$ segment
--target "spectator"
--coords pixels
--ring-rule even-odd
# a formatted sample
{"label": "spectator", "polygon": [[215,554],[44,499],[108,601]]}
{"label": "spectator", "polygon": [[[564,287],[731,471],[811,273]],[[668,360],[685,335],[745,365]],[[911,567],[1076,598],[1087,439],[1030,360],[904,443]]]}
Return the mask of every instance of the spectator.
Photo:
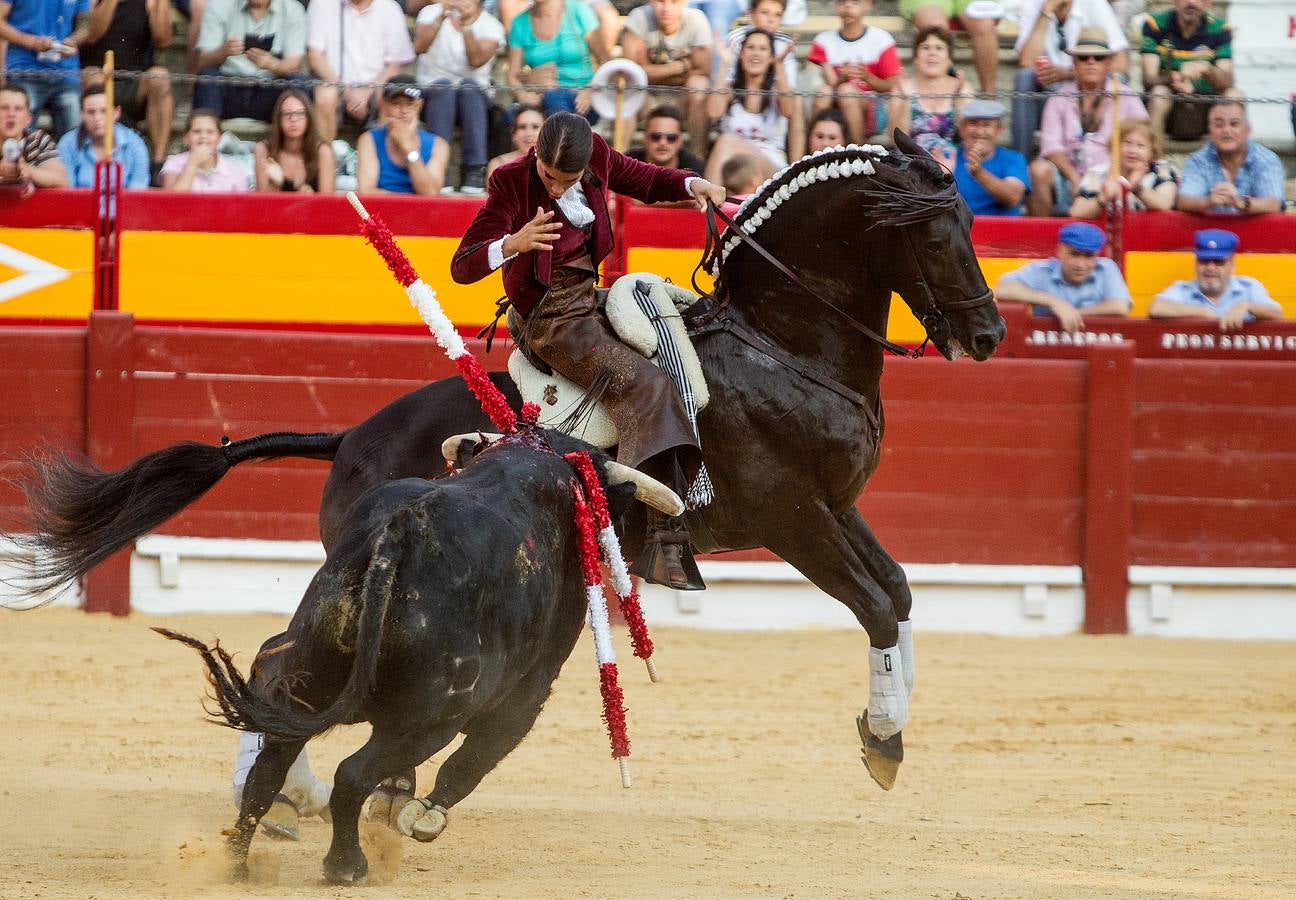
{"label": "spectator", "polygon": [[862,143],[869,135],[886,130],[885,107],[877,95],[889,93],[898,85],[902,71],[894,40],[886,31],[865,24],[864,17],[872,8],[872,0],[836,0],[835,10],[841,22],[840,30],[822,32],[815,37],[807,61],[821,66],[824,83],[816,92],[813,112],[834,106],[840,110],[848,125],[848,136],[852,142]]}
{"label": "spectator", "polygon": [[291,88],[281,92],[273,110],[270,137],[257,143],[254,153],[255,187],[257,191],[268,191],[333,193],[335,183],[336,161],[331,145],[322,141],[307,95],[299,89]]}
{"label": "spectator", "polygon": [[169,47],[173,31],[170,6],[166,0],[98,0],[91,9],[87,37],[79,52],[84,87],[103,83],[102,66],[105,52],[113,50],[116,70],[144,73],[140,78],[114,80],[114,101],[119,103],[125,123],[138,129],[141,123],[145,125],[150,147],[150,175],[154,176],[164,160],[171,133],[174,105],[170,74],[164,66],[157,63],[157,50]]}
{"label": "spectator", "polygon": [[687,8],[685,0],[650,0],[647,4],[634,8],[626,18],[622,42],[623,56],[644,68],[650,85],[683,88],[677,99],[687,124],[687,134],[693,150],[705,150],[707,135],[706,98],[711,86],[712,52],[712,32],[706,17],[700,10]]}
{"label": "spectator", "polygon": [[1284,199],[1284,171],[1280,160],[1273,152],[1250,139],[1250,127],[1243,102],[1235,97],[1216,100],[1208,115],[1208,142],[1186,160],[1177,200],[1177,209],[1193,213],[1257,214],[1281,211]]}
{"label": "spectator", "polygon": [[359,193],[392,193],[431,196],[441,192],[451,147],[447,141],[419,127],[422,108],[422,92],[412,78],[397,75],[384,86],[380,115],[381,125],[362,134],[357,144],[357,180]]}
{"label": "spectator", "polygon": [[1019,31],[1014,49],[1020,67],[1014,78],[1014,95],[1011,108],[1011,146],[1029,159],[1033,154],[1035,134],[1039,127],[1044,98],[1023,96],[1031,92],[1054,91],[1074,78],[1074,64],[1066,50],[1075,46],[1082,30],[1088,27],[1102,28],[1112,53],[1112,71],[1124,74],[1129,72],[1129,42],[1119,20],[1107,0],[1025,0],[1019,13]]}
{"label": "spectator", "polygon": [[598,117],[591,110],[591,91],[588,86],[596,66],[607,58],[597,18],[584,0],[535,0],[531,8],[516,17],[509,31],[507,79],[519,104],[540,106],[546,116],[555,111],[575,111],[593,122]]}
{"label": "spectator", "polygon": [[724,162],[736,152],[754,153],[762,163],[762,181],[787,164],[786,149],[789,117],[794,99],[786,93],[781,66],[775,63],[773,53],[773,35],[757,28],[748,34],[741,47],[738,67],[730,87],[716,90],[708,99],[708,113],[717,123],[718,136],[707,162],[707,180],[717,182]]}
{"label": "spectator", "polygon": [[[270,123],[282,88],[272,82],[299,75],[306,48],[306,15],[298,0],[211,0],[203,16],[201,32],[196,45],[200,78],[194,87],[193,106],[214,109],[221,118],[247,117]],[[242,84],[221,83],[219,76],[254,80],[262,83]]]}
{"label": "spectator", "polygon": [[845,146],[846,142],[846,123],[840,112],[832,108],[819,111],[811,120],[809,129],[807,153],[812,153],[822,149]]}
{"label": "spectator", "polygon": [[492,159],[487,168],[488,179],[495,169],[526,155],[535,145],[539,133],[544,121],[544,115],[537,106],[520,106],[514,110],[512,125],[510,131],[514,149]]}
{"label": "spectator", "polygon": [[[620,13],[610,0],[588,0],[588,4],[594,12],[599,24],[600,35],[603,48],[616,47],[622,30]],[[530,7],[532,0],[497,0],[494,11],[503,25],[505,32],[509,33],[514,19]],[[411,0],[411,5],[429,3],[437,0]],[[637,5],[644,0],[632,0],[631,5]]]}
{"label": "spectator", "polygon": [[1022,202],[1030,190],[1026,159],[1015,150],[998,146],[1003,130],[1002,119],[1007,110],[1001,103],[991,100],[971,100],[959,109],[959,146],[954,172],[957,187],[973,215],[1017,216],[1022,214]]}
{"label": "spectator", "polygon": [[[1085,28],[1076,43],[1065,51],[1075,59],[1075,81],[1066,84],[1045,103],[1040,140],[1040,156],[1029,164],[1032,187],[1029,203],[1030,214],[1034,216],[1067,215],[1077,193],[1082,175],[1091,167],[1109,162],[1112,124],[1112,98],[1108,91],[1112,51],[1108,45],[1106,32],[1100,28]],[[1121,85],[1116,98],[1119,120],[1147,119],[1147,113],[1142,103],[1131,89]]]}
{"label": "spectator", "polygon": [[731,217],[736,214],[742,202],[762,184],[760,159],[756,156],[746,153],[738,153],[726,160],[721,170],[722,184],[728,195],[726,201],[721,207],[724,212]]}
{"label": "spectator", "polygon": [[90,0],[0,0],[0,40],[8,42],[5,66],[7,84],[25,90],[29,99],[29,112],[34,118],[46,109],[50,115],[53,132],[61,136],[79,125],[80,96],[78,47],[87,37],[89,26]]}
{"label": "spectator", "polygon": [[[747,34],[756,27],[770,32],[774,35],[775,60],[782,63],[785,83],[794,91],[798,85],[799,69],[795,49],[796,40],[782,30],[786,11],[785,0],[751,0],[748,15],[750,23],[729,31],[723,51],[722,81],[732,82],[740,47]],[[794,98],[793,113],[789,120],[788,154],[790,159],[804,156],[805,136],[805,107],[799,96]],[[805,19],[804,0],[800,0],[801,5],[799,22]]]}
{"label": "spectator", "polygon": [[957,152],[957,109],[973,95],[961,74],[952,67],[953,37],[942,27],[931,27],[918,32],[914,38],[914,78],[901,77],[899,93],[891,95],[889,120],[891,125],[906,132],[948,170],[952,170]]}
{"label": "spectator", "polygon": [[641,162],[648,162],[663,168],[684,169],[701,176],[705,169],[705,161],[684,146],[681,112],[678,107],[666,103],[652,109],[648,115],[644,131],[645,146],[630,149],[626,155]]}
{"label": "spectator", "polygon": [[366,124],[377,104],[379,88],[416,57],[401,7],[393,0],[311,0],[307,14],[307,57],[313,77],[328,83],[315,86],[314,102],[321,138],[328,143],[335,137],[339,120]]}
{"label": "spectator", "polygon": [[1146,15],[1143,26],[1141,48],[1144,89],[1148,91],[1150,116],[1154,130],[1177,140],[1198,140],[1207,130],[1208,101],[1194,101],[1202,95],[1242,96],[1234,87],[1231,25],[1207,11],[1209,0],[1174,0],[1174,8]]}
{"label": "spectator", "polygon": [[1112,259],[1099,257],[1105,243],[1105,236],[1101,229],[1089,223],[1072,223],[1060,228],[1054,256],[1047,260],[1033,262],[1002,277],[994,289],[997,301],[1032,303],[1032,314],[1038,316],[1051,315],[1057,318],[1064,331],[1073,334],[1085,326],[1083,316],[1127,316],[1133,303],[1119,268]]}
{"label": "spectator", "polygon": [[103,86],[92,86],[83,92],[81,111],[81,124],[58,140],[57,151],[68,175],[68,186],[76,188],[93,188],[95,181],[95,163],[104,158],[106,137],[109,121],[113,123],[113,146],[112,157],[122,164],[122,187],[129,189],[147,189],[150,184],[149,158],[147,149],[141,137],[130,129],[118,123],[121,115],[121,107],[115,107],[110,120]]}
{"label": "spectator", "polygon": [[955,17],[961,22],[971,41],[977,73],[982,94],[991,95],[997,92],[996,84],[998,57],[997,17],[1002,14],[1002,8],[997,3],[985,4],[967,0],[900,0],[900,14],[910,21],[915,32],[935,27],[946,28]]}
{"label": "spectator", "polygon": [[186,68],[189,73],[196,74],[198,70],[196,43],[201,30],[202,20],[208,0],[171,0],[171,5],[187,19],[188,24],[186,38]]}
{"label": "spectator", "polygon": [[1238,237],[1230,231],[1210,229],[1196,232],[1194,244],[1196,280],[1177,281],[1156,296],[1149,307],[1149,318],[1194,318],[1217,319],[1221,331],[1239,330],[1244,323],[1260,320],[1282,319],[1282,307],[1271,298],[1262,283],[1251,277],[1234,275],[1234,256],[1238,243]]}
{"label": "spectator", "polygon": [[492,62],[504,44],[505,36],[502,24],[491,15],[482,11],[481,0],[444,0],[439,4],[426,6],[419,12],[413,49],[419,54],[418,79],[425,93],[424,119],[427,129],[449,143],[453,140],[455,125],[459,125],[461,136],[460,193],[479,196],[485,193]]}
{"label": "spectator", "polygon": [[214,110],[199,108],[192,111],[187,120],[184,141],[187,151],[168,157],[160,171],[161,186],[166,190],[197,192],[244,192],[250,190],[247,173],[220,153],[218,147],[220,136],[220,120]]}
{"label": "spectator", "polygon": [[16,159],[11,159],[13,151],[8,148],[0,159],[0,184],[30,184],[36,187],[66,187],[68,183],[67,172],[61,160],[54,140],[45,132],[39,129],[30,129],[33,121],[28,93],[20,87],[10,85],[0,87],[0,143],[12,148],[11,141],[16,143]]}
{"label": "spectator", "polygon": [[1076,199],[1072,205],[1070,215],[1077,218],[1098,218],[1103,207],[1123,201],[1129,210],[1168,210],[1174,208],[1178,187],[1178,174],[1168,161],[1162,158],[1161,140],[1146,120],[1120,121],[1120,154],[1115,173],[1110,162],[1091,167],[1081,180]]}

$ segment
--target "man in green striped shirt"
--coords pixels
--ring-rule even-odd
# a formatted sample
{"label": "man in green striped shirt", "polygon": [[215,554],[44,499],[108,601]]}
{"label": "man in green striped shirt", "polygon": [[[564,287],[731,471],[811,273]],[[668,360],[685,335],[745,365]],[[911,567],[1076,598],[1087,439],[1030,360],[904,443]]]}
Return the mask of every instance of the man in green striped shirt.
{"label": "man in green striped shirt", "polygon": [[1217,95],[1242,96],[1234,87],[1232,55],[1232,29],[1227,22],[1207,11],[1209,0],[1174,0],[1174,8],[1145,16],[1141,47],[1144,86],[1148,93],[1147,104],[1152,127],[1158,132],[1178,140],[1197,140],[1206,133],[1206,117],[1211,98]]}

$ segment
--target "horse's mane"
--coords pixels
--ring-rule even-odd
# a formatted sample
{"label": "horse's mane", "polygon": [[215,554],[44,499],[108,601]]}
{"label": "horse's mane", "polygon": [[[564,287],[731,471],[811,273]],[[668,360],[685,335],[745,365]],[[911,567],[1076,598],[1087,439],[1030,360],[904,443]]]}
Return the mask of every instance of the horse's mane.
{"label": "horse's mane", "polygon": [[[957,204],[957,192],[952,179],[943,178],[944,172],[934,161],[916,156],[909,156],[874,144],[850,145],[819,150],[786,167],[767,180],[742,203],[734,217],[734,225],[724,231],[720,250],[713,260],[712,273],[716,275],[730,253],[742,241],[733,231],[734,226],[751,236],[795,193],[819,183],[835,180],[852,183],[852,189],[871,201],[868,215],[848,226],[865,231],[880,226],[903,226],[933,218]],[[898,172],[913,167],[937,182],[944,181],[936,192],[924,192],[877,179],[877,164],[885,164]]]}

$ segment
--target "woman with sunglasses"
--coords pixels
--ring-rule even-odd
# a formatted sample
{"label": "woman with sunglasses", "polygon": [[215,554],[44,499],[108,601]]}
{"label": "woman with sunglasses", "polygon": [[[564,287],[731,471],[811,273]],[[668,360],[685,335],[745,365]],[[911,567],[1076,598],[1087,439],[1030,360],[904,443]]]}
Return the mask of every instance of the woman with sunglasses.
{"label": "woman with sunglasses", "polygon": [[269,137],[257,143],[254,150],[256,191],[269,191],[333,193],[335,178],[335,159],[332,147],[320,138],[311,104],[303,91],[288,88],[280,94],[274,106]]}
{"label": "woman with sunglasses", "polygon": [[[601,400],[619,431],[618,460],[671,485],[677,463],[691,480],[701,463],[698,445],[677,390],[664,373],[618,339],[597,307],[595,290],[599,265],[612,249],[613,237],[607,190],[648,203],[687,200],[720,204],[726,199],[723,188],[678,169],[666,169],[636,161],[611,148],[578,113],[558,112],[546,119],[533,150],[524,157],[499,168],[490,178],[487,195],[452,259],[451,275],[458,284],[472,284],[502,268],[506,296],[517,314],[515,338],[525,350]],[[649,522],[649,541],[659,552],[646,552],[639,558],[661,560],[661,568],[638,573],[679,589],[692,586],[682,562],[688,551],[688,537],[681,524],[663,518]]]}
{"label": "woman with sunglasses", "polygon": [[762,29],[753,29],[743,38],[732,83],[729,87],[716,90],[708,99],[708,113],[715,123],[718,135],[707,162],[707,178],[718,182],[725,161],[737,153],[748,153],[757,157],[762,163],[762,181],[787,165],[787,145],[789,122],[795,111],[796,98],[790,93],[784,78],[783,67],[774,55],[774,35]]}

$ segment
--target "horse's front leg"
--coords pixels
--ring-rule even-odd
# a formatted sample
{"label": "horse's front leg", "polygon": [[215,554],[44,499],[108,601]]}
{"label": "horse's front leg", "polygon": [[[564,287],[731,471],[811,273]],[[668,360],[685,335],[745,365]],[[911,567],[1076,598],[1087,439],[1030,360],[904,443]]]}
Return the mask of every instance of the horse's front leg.
{"label": "horse's front leg", "polygon": [[864,562],[852,543],[853,526],[820,505],[798,509],[798,522],[765,545],[803,573],[816,586],[848,607],[869,635],[869,700],[865,715],[857,719],[858,730],[864,745],[864,761],[876,783],[888,790],[893,786],[903,752],[900,733],[908,719],[908,696],[904,685],[899,623],[891,599]]}
{"label": "horse's front leg", "polygon": [[915,681],[915,662],[911,613],[912,597],[904,570],[881,545],[857,508],[853,508],[838,518],[852,547],[874,579],[890,597],[897,621],[899,648],[907,697],[911,697]]}

